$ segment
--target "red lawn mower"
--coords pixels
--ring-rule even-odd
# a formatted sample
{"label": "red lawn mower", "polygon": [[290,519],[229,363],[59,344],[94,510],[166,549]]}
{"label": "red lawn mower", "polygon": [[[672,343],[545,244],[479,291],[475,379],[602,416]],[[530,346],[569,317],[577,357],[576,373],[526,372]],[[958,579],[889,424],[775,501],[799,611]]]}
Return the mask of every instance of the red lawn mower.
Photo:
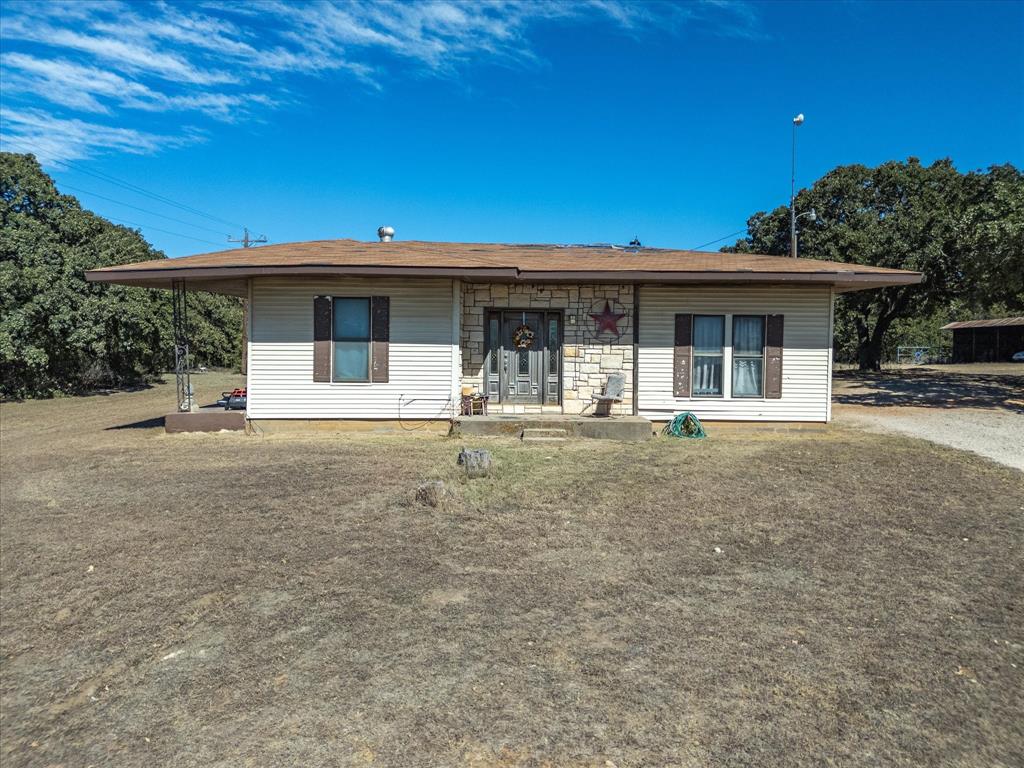
{"label": "red lawn mower", "polygon": [[247,388],[237,388],[229,392],[222,392],[222,398],[217,401],[217,405],[222,407],[226,410],[245,410],[247,401]]}

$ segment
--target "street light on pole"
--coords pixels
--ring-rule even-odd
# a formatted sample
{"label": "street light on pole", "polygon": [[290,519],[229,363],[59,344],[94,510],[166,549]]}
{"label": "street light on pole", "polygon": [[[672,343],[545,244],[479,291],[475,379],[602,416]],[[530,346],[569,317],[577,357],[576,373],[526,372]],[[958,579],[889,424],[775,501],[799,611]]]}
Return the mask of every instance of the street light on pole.
{"label": "street light on pole", "polygon": [[791,256],[795,259],[797,256],[796,223],[795,200],[795,175],[796,153],[796,139],[797,127],[803,123],[805,119],[802,112],[793,118],[792,139],[791,172],[791,199],[790,203],[791,219]]}
{"label": "street light on pole", "polygon": [[796,249],[797,237],[795,223],[799,218],[806,217],[812,223],[817,221],[817,215],[815,209],[812,208],[807,212],[802,213],[795,216],[792,223],[793,227],[792,233],[793,241],[793,256],[796,257],[797,247]]}

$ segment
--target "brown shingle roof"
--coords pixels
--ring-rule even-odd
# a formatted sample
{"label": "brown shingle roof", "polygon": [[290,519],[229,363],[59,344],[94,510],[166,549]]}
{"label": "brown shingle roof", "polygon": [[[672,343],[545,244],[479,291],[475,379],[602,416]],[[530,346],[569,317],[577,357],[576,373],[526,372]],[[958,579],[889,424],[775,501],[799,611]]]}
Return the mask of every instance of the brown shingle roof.
{"label": "brown shingle roof", "polygon": [[[270,245],[108,267],[87,272],[88,280],[168,288],[172,279],[187,279],[194,286],[237,293],[238,279],[261,275],[357,275],[452,276],[471,280],[554,281],[565,280],[669,282],[814,282],[837,285],[841,290],[920,282],[920,273],[854,264],[763,255],[602,246],[522,245],[401,241],[385,243],[348,240],[330,240]],[[225,290],[230,282],[236,290]]]}
{"label": "brown shingle roof", "polygon": [[986,328],[1020,326],[1024,326],[1024,317],[1010,317],[1006,318],[975,320],[952,322],[942,327],[941,330],[967,329],[974,328]]}

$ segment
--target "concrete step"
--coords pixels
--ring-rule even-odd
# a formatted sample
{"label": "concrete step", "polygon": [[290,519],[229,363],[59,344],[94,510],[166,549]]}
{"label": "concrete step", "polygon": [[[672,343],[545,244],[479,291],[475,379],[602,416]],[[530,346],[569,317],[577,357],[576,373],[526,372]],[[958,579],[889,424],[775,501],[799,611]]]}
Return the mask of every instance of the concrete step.
{"label": "concrete step", "polygon": [[568,439],[568,431],[563,428],[524,428],[522,432],[521,438],[523,442],[543,442],[547,443],[556,442],[566,442]]}
{"label": "concrete step", "polygon": [[501,414],[485,416],[458,416],[451,429],[451,434],[459,437],[492,436],[521,437],[526,429],[561,429],[571,438],[593,438],[626,441],[639,441],[651,439],[654,431],[652,423],[645,418],[630,416],[607,418],[597,418],[589,416],[547,415],[542,416]]}

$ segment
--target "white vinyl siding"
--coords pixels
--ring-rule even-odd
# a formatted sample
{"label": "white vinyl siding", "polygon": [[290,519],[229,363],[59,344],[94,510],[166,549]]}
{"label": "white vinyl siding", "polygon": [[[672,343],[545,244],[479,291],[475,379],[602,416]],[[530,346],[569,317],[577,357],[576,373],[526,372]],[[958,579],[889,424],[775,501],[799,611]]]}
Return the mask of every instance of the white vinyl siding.
{"label": "white vinyl siding", "polygon": [[[829,419],[832,289],[827,286],[664,286],[642,285],[639,290],[639,347],[638,406],[640,415],[653,420],[665,420],[682,411],[693,411],[700,419],[715,420],[787,421],[825,422]],[[781,399],[731,396],[732,315],[784,314],[784,338]],[[673,398],[674,316],[681,313],[700,315],[727,315],[723,397]]]}
{"label": "white vinyl siding", "polygon": [[[403,419],[449,418],[450,414],[458,337],[453,332],[453,281],[445,279],[390,279],[328,278],[318,279],[252,278],[250,308],[251,314],[247,416],[252,419]],[[390,296],[389,382],[313,382],[313,300],[315,296],[351,297]]]}

